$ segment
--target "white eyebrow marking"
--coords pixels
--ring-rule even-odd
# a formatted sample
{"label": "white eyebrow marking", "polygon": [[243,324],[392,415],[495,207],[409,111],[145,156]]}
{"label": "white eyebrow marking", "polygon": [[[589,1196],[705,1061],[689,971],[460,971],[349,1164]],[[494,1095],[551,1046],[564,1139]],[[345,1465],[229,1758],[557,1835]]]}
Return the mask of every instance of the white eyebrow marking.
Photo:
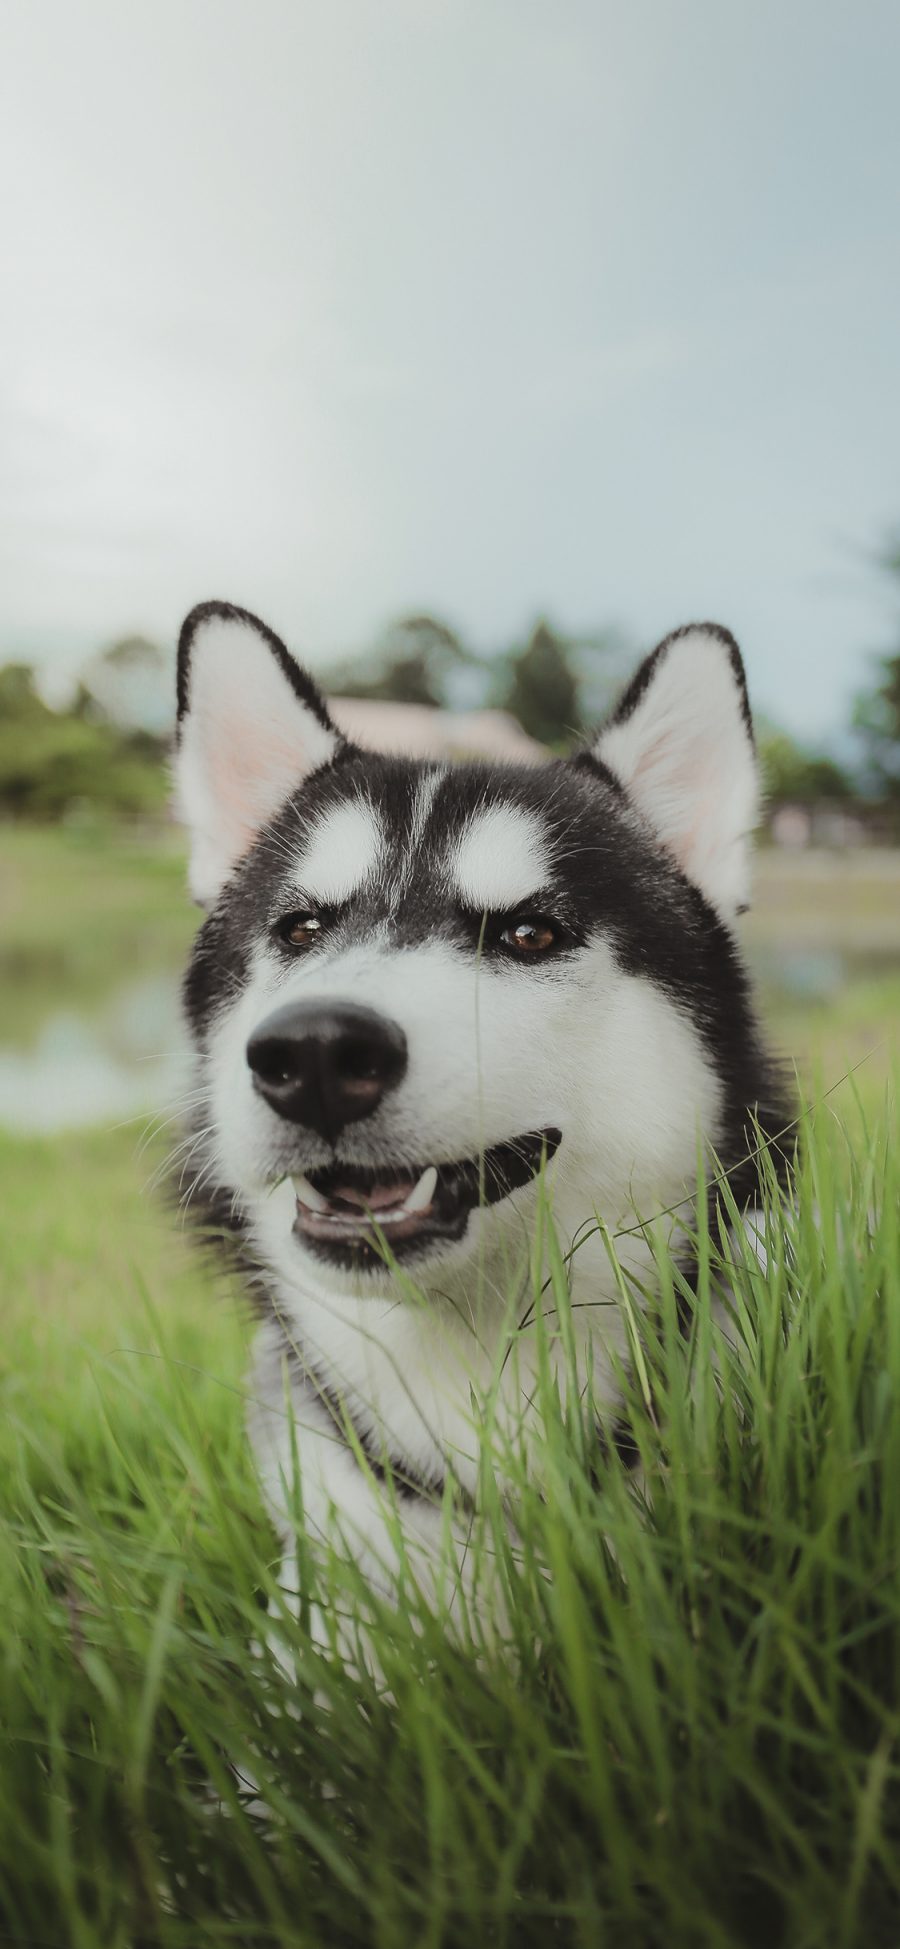
{"label": "white eyebrow marking", "polygon": [[383,835],[380,823],[371,804],[358,798],[344,802],[324,813],[314,826],[304,851],[297,860],[296,877],[304,892],[312,899],[327,903],[345,901],[371,877],[380,860],[383,847]]}
{"label": "white eyebrow marking", "polygon": [[476,911],[504,911],[537,892],[550,879],[550,863],[542,822],[531,810],[501,803],[476,814],[468,826],[448,864],[460,899]]}

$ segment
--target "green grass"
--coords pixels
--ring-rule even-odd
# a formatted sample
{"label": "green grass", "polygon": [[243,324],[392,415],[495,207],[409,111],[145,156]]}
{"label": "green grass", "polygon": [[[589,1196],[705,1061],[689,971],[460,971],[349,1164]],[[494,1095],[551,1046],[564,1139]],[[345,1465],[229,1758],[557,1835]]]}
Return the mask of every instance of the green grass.
{"label": "green grass", "polygon": [[[58,1239],[40,1217],[41,1146],[22,1147],[14,1196],[32,1226],[13,1271],[2,1430],[0,1886],[5,1927],[15,1943],[107,1945],[495,1944],[785,1944],[785,1949],[895,1941],[900,1893],[900,1181],[885,1125],[858,1161],[828,1108],[810,1124],[792,1213],[770,1213],[772,1264],[764,1277],[751,1253],[737,1257],[734,1346],[714,1327],[709,1304],[719,1244],[704,1247],[705,1277],[690,1339],[679,1335],[672,1278],[644,1345],[653,1416],[638,1388],[629,1409],[651,1494],[649,1508],[613,1458],[595,1489],[590,1414],[564,1413],[548,1386],[542,1403],[546,1448],[542,1490],[485,1434],[485,1514],[472,1539],[505,1588],[510,1642],[501,1653],[453,1639],[411,1594],[399,1615],[370,1606],[347,1566],[306,1567],[326,1606],[364,1621],[385,1678],[352,1680],[279,1613],[296,1677],[250,1645],[277,1604],[274,1540],[261,1510],[242,1430],[242,1333],[235,1305],[170,1248],[161,1219],[133,1239],[134,1169],[108,1138],[70,1146]],[[491,1483],[498,1460],[513,1476],[519,1542],[511,1552]],[[110,1189],[104,1214],[87,1205],[99,1175]],[[68,1296],[52,1291],[62,1263],[74,1268]],[[100,1266],[91,1279],[91,1235],[100,1222]],[[566,1310],[560,1270],[552,1297]],[[55,1305],[53,1335],[39,1315]]]}
{"label": "green grass", "polygon": [[[900,1001],[897,973],[882,964],[859,972],[828,1005],[803,1006],[772,990],[781,1045],[824,1066],[823,1101],[806,1125],[794,1207],[771,1213],[769,1272],[746,1254],[731,1275],[738,1297],[734,1344],[722,1341],[709,1306],[720,1242],[700,1241],[705,1274],[689,1340],[678,1333],[671,1276],[642,1348],[648,1386],[628,1399],[650,1506],[613,1455],[596,1487],[590,1415],[565,1414],[545,1387],[543,1481],[524,1480],[515,1454],[496,1455],[486,1404],[484,1509],[471,1543],[505,1588],[510,1642],[504,1653],[459,1641],[409,1593],[399,1613],[374,1611],[347,1564],[306,1565],[306,1587],[374,1641],[383,1678],[351,1680],[279,1606],[276,1542],[262,1509],[243,1428],[248,1323],[236,1287],[203,1263],[151,1186],[165,1154],[162,1138],[142,1152],[136,1126],[0,1143],[4,1207],[0,1357],[0,1940],[47,1949],[258,1949],[371,1944],[377,1949],[581,1946],[804,1949],[896,1943],[900,1929],[900,1196],[895,1113],[882,1099]],[[0,832],[3,1039],[27,1041],[49,1009],[73,1003],[90,1014],[137,971],[175,969],[196,922],[181,892],[181,851],[167,834]],[[753,942],[834,938],[836,926],[793,863],[765,862]],[[841,944],[889,945],[898,919],[885,885],[850,871],[827,882]],[[511,1552],[493,1486],[498,1463],[513,1481],[518,1543]],[[264,1648],[268,1608],[291,1655],[293,1676]],[[824,1094],[858,1060],[855,1085]],[[565,1316],[565,1281],[558,1265],[553,1296]]]}
{"label": "green grass", "polygon": [[92,1399],[92,1364],[132,1344],[149,1345],[147,1304],[158,1306],[168,1329],[177,1335],[180,1354],[238,1372],[243,1350],[242,1311],[233,1287],[216,1275],[185,1234],[181,1218],[157,1186],[167,1155],[159,1139],[146,1150],[135,1123],[119,1129],[78,1131],[52,1137],[16,1139],[0,1131],[0,1170],[6,1210],[13,1217],[3,1230],[1,1376],[6,1391],[21,1385],[23,1376],[40,1376],[42,1420],[52,1415],[64,1428],[82,1415],[81,1393]]}

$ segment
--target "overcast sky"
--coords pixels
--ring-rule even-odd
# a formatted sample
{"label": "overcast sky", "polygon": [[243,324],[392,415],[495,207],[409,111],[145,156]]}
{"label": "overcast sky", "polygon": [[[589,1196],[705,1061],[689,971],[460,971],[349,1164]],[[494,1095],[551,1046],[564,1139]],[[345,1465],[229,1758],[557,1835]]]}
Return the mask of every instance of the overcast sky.
{"label": "overcast sky", "polygon": [[900,517],[900,5],[886,0],[388,0],[13,0],[3,8],[0,96],[0,653],[51,656],[62,666],[127,630],[169,637],[194,600],[221,595],[259,610],[313,660],[365,641],[397,610],[428,604],[490,648],[545,611],[571,629],[618,621],[644,646],[678,622],[707,615],[731,624],[745,647],[756,702],[810,736],[835,729],[865,672],[864,652],[890,642],[893,604],[868,559]]}

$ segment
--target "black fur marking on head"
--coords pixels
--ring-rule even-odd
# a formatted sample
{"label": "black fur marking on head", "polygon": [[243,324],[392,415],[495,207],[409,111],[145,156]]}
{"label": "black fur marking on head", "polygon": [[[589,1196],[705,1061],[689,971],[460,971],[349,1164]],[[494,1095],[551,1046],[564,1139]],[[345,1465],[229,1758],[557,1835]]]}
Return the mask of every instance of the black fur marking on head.
{"label": "black fur marking on head", "polygon": [[[317,823],[349,800],[365,802],[384,835],[383,854],[365,881],[328,914],[321,941],[309,950],[311,965],[322,955],[323,984],[330,984],[331,955],[377,938],[391,953],[437,941],[470,962],[476,952],[497,968],[498,942],[459,904],[446,871],[448,855],[480,812],[506,805],[540,822],[547,854],[547,885],[529,890],[565,932],[565,949],[536,965],[506,963],[510,980],[560,984],[576,981],[579,953],[602,940],[625,973],[659,987],[698,1034],[720,1087],[721,1111],[713,1139],[739,1208],[757,1199],[762,1172],[753,1150],[789,1127],[780,1081],[759,1037],[747,975],[729,927],[639,817],[619,779],[591,751],[535,769],[515,764],[462,764],[451,768],[362,751],[341,741],[334,762],[310,774],[237,862],[199,933],[184,984],[184,1003],[199,1053],[198,1079],[203,1086],[205,1049],[215,1013],[240,997],[259,949],[275,968],[273,928],[302,899],[302,857]],[[342,1440],[351,1432],[372,1475],[402,1498],[441,1499],[449,1465],[439,1453],[435,1471],[421,1474],[373,1436],[285,1331],[276,1281],[230,1188],[215,1180],[215,1142],[208,1144],[209,1102],[198,1096],[192,1116],[196,1139],[180,1182],[188,1215],[237,1262],[259,1311],[280,1330],[276,1360],[287,1358]],[[206,603],[187,617],[178,647],[179,722],[189,708],[190,656],[197,628],[216,617],[248,625],[267,643],[297,698],[331,729],[324,701],[277,637],[249,613],[224,603]],[[613,1448],[626,1468],[640,1458],[634,1432],[624,1417],[598,1430],[597,1483]],[[632,715],[670,645],[688,632],[679,629],[646,661],[621,700],[612,723]],[[731,636],[714,625],[702,625],[728,652],[749,737],[752,731],[741,657]],[[437,778],[426,816],[419,821],[423,782]],[[690,1300],[680,1291],[678,1310],[685,1326],[690,1318]],[[684,1283],[690,1288],[692,1267],[684,1263]],[[294,964],[284,956],[285,978]]]}
{"label": "black fur marking on head", "polygon": [[613,710],[599,730],[622,723],[631,717],[650,686],[660,663],[673,645],[696,631],[711,637],[721,644],[728,656],[736,686],[740,711],[751,745],[755,749],[753,725],[743,660],[736,639],[724,626],[710,622],[683,625],[668,635],[644,661],[628,684]]}
{"label": "black fur marking on head", "polygon": [[[777,1109],[783,1094],[758,1032],[747,973],[728,925],[632,812],[626,796],[594,765],[558,760],[538,769],[516,765],[460,764],[442,775],[414,853],[409,846],[418,788],[435,766],[351,748],[337,767],[322,768],[293,795],[236,868],[199,935],[184,991],[189,1020],[201,1043],[215,1008],[238,994],[248,975],[250,947],[271,941],[271,929],[304,892],[298,872],[306,837],[330,809],[359,796],[372,810],[387,838],[382,866],[338,911],[306,958],[307,966],[321,954],[325,981],[331,955],[367,941],[377,929],[392,952],[437,941],[468,956],[478,950],[478,931],[447,885],[442,862],[475,816],[495,805],[509,805],[540,819],[546,838],[553,884],[539,891],[548,918],[556,918],[571,937],[571,946],[535,964],[506,962],[513,979],[565,982],[567,967],[591,938],[606,939],[625,973],[654,982],[681,1008],[708,1049],[722,1092],[722,1114],[715,1138],[725,1166],[735,1166],[748,1147],[747,1127],[754,1110]],[[486,932],[481,948],[486,962],[497,954]],[[299,863],[294,877],[287,862],[292,854]],[[285,956],[286,977],[294,963]]]}
{"label": "black fur marking on head", "polygon": [[190,667],[194,639],[198,631],[205,623],[215,620],[239,623],[249,627],[265,642],[298,700],[312,712],[322,727],[334,733],[341,743],[346,743],[329,715],[324,701],[316,685],[292,656],[280,638],[254,614],[238,606],[223,601],[211,600],[195,606],[187,616],[180,631],[177,652],[177,722],[179,729],[190,708]]}
{"label": "black fur marking on head", "polygon": [[182,999],[189,1024],[196,1038],[201,1041],[211,1018],[216,1009],[239,995],[246,982],[249,972],[248,942],[232,924],[229,905],[220,901],[200,926],[182,985]]}
{"label": "black fur marking on head", "polygon": [[591,773],[620,798],[625,800],[628,796],[624,783],[613,770],[601,760],[591,748],[586,747],[576,751],[568,762],[573,766]]}

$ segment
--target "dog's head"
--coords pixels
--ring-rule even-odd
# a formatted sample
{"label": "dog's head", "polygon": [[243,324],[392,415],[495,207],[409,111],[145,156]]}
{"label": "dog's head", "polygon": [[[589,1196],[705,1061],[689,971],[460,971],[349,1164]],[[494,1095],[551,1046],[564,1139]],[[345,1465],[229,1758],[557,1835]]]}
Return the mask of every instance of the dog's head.
{"label": "dog's head", "polygon": [[743,1127],[754,1090],[755,1036],[730,925],[748,895],[748,837],[757,816],[757,772],[743,670],[734,639],[711,624],[676,631],[644,663],[596,740],[571,758],[539,765],[443,764],[366,753],[341,737],[318,690],[277,638],[247,612],[214,602],[191,612],[179,642],[177,785],[181,813],[191,833],[191,890],[207,911],[184,991],[201,1064],[204,1169],[288,1275],[347,1291],[384,1289],[384,1244],[420,1278],[520,1233],[542,1168],[552,1180],[555,1206],[570,1236],[598,1208],[611,1218],[677,1192],[695,1172],[698,1129],[720,1144]]}

